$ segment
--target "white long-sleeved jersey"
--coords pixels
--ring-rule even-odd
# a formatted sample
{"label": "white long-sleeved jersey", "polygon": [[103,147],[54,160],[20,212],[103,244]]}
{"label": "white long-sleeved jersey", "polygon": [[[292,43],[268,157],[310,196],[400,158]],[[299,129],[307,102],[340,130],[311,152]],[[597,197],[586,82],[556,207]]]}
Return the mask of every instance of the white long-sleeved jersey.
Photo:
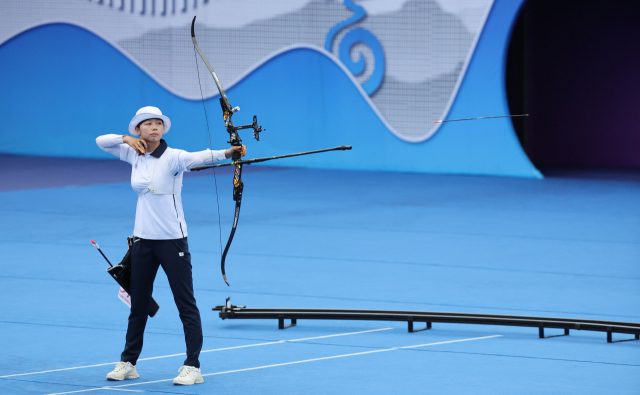
{"label": "white long-sleeved jersey", "polygon": [[132,165],[131,186],[138,195],[134,230],[133,234],[140,238],[157,240],[178,239],[187,237],[187,228],[184,216],[181,197],[182,181],[183,172],[188,171],[191,167],[204,165],[225,159],[225,150],[218,151],[206,150],[192,153],[181,150],[169,148],[163,139],[154,152],[140,155],[132,148],[123,142],[123,135],[109,134],[100,136],[96,139],[97,145],[103,150],[116,156]]}

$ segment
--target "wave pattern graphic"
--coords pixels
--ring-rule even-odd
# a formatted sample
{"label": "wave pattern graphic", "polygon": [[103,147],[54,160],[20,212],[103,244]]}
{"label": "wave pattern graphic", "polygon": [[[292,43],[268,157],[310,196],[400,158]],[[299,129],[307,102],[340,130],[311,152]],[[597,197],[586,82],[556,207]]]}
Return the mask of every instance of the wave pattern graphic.
{"label": "wave pattern graphic", "polygon": [[[0,100],[4,131],[0,136],[0,152],[21,154],[81,157],[109,157],[95,146],[95,136],[108,133],[126,134],[128,122],[139,107],[155,105],[171,117],[173,126],[168,139],[170,146],[191,151],[206,149],[209,145],[202,102],[177,96],[163,87],[121,52],[99,37],[77,26],[66,24],[49,24],[26,31],[0,46],[0,86],[4,87]],[[482,174],[502,173],[513,175],[528,173],[526,168],[510,168],[495,162],[514,159],[508,144],[501,155],[494,155],[502,143],[490,137],[492,151],[483,149],[483,144],[471,136],[464,141],[454,134],[431,145],[408,144],[395,137],[376,111],[353,76],[328,52],[308,47],[298,47],[286,50],[268,59],[227,90],[228,97],[243,110],[234,117],[238,124],[251,123],[254,114],[267,129],[258,143],[245,138],[251,157],[276,155],[347,144],[355,146],[348,154],[328,154],[282,160],[275,165],[346,169],[421,171],[476,172]],[[226,148],[228,138],[221,118],[215,121],[220,109],[217,95],[205,100],[214,149]],[[22,144],[25,130],[33,144]]]}
{"label": "wave pattern graphic", "polygon": [[[169,138],[179,147],[190,150],[203,149],[206,136],[204,115],[200,101],[181,98],[164,88],[123,54],[102,39],[79,27],[66,24],[43,25],[23,33],[0,47],[0,58],[3,70],[3,85],[8,87],[3,96],[3,107],[11,110],[5,115],[10,129],[21,130],[23,120],[51,126],[45,130],[35,130],[38,140],[43,142],[38,155],[55,150],[58,156],[103,156],[94,149],[94,137],[106,133],[124,133],[134,111],[145,105],[156,105],[172,118],[174,127]],[[235,116],[237,123],[250,123],[253,115],[258,114],[269,132],[255,148],[264,153],[303,149],[311,138],[323,137],[319,143],[339,146],[350,133],[357,133],[354,121],[379,134],[390,134],[388,129],[367,100],[365,94],[346,69],[329,54],[309,47],[298,47],[286,50],[266,60],[227,90],[229,97],[244,110]],[[219,114],[218,94],[205,100],[209,114]],[[220,120],[217,146],[225,146],[227,136]],[[80,145],[62,143],[59,138],[63,134],[71,141],[81,141]],[[216,124],[214,119],[210,124],[215,130]],[[38,111],[33,113],[34,104]]]}

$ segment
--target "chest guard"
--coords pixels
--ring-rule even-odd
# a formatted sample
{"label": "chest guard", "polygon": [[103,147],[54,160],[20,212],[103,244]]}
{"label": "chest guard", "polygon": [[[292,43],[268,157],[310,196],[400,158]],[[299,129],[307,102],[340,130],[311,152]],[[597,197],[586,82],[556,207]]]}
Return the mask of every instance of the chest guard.
{"label": "chest guard", "polygon": [[169,155],[165,154],[155,159],[152,172],[151,179],[147,188],[139,194],[142,195],[147,193],[156,194],[163,194],[180,195],[182,187],[183,173],[179,172],[176,174],[172,174],[168,162]]}

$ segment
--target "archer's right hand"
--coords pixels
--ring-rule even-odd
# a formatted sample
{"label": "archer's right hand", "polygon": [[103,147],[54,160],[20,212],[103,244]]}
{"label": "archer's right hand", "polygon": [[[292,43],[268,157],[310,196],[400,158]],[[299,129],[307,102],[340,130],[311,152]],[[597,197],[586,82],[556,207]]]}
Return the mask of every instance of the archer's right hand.
{"label": "archer's right hand", "polygon": [[146,146],[145,142],[141,139],[135,138],[131,136],[123,136],[123,142],[128,145],[132,148],[140,155],[144,155],[146,152]]}

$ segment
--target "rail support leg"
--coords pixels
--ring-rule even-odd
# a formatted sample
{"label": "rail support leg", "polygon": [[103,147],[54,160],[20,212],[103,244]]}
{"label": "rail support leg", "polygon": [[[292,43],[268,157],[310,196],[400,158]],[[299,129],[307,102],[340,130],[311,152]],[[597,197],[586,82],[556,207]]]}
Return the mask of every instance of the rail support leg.
{"label": "rail support leg", "polygon": [[286,329],[297,325],[297,319],[293,318],[292,317],[291,322],[290,324],[285,326],[284,323],[284,319],[285,318],[282,317],[278,318],[278,325],[279,329]]}
{"label": "rail support leg", "polygon": [[612,333],[611,328],[608,328],[607,333],[607,343],[613,343],[631,341],[636,341],[640,340],[640,334],[635,334],[635,337],[633,338],[619,340],[613,341],[612,338]]}
{"label": "rail support leg", "polygon": [[432,323],[430,322],[426,322],[426,326],[425,328],[417,329],[414,330],[414,325],[413,327],[414,320],[413,322],[413,317],[410,317],[408,321],[408,332],[411,333],[427,330],[432,328]]}
{"label": "rail support leg", "polygon": [[539,338],[543,339],[544,338],[551,338],[556,337],[567,336],[570,334],[570,330],[568,328],[564,328],[564,334],[559,335],[545,336],[544,331],[544,327],[542,324],[539,328]]}

